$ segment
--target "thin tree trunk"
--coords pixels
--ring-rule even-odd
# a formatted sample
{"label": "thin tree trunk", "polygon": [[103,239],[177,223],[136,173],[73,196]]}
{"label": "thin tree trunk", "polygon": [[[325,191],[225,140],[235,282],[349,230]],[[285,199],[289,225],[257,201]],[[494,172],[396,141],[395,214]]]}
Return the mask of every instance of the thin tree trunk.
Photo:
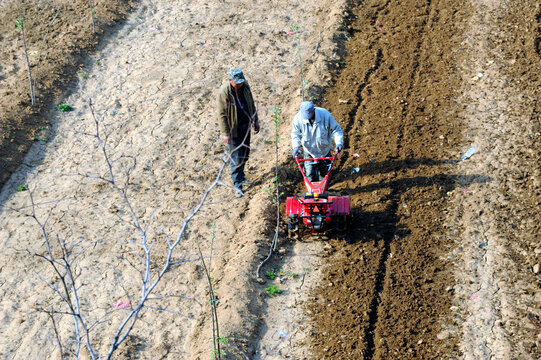
{"label": "thin tree trunk", "polygon": [[20,15],[19,22],[22,39],[24,50],[27,66],[30,91],[31,101],[32,107],[35,103],[35,97],[33,84],[32,79],[31,71],[31,67],[29,59],[28,54],[25,38],[24,27],[24,19],[22,11],[22,4],[21,2],[20,12],[19,10]]}

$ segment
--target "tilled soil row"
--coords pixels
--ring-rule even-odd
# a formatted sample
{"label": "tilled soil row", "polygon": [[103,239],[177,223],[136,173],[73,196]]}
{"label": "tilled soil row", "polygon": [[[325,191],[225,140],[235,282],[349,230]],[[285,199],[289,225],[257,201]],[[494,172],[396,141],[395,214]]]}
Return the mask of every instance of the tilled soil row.
{"label": "tilled soil row", "polygon": [[[432,358],[447,353],[448,349],[437,345],[438,324],[435,320],[447,313],[453,296],[444,290],[450,283],[445,263],[438,254],[446,252],[451,243],[439,235],[446,194],[455,186],[453,177],[449,176],[448,149],[455,148],[460,140],[460,128],[449,109],[458,83],[453,76],[454,60],[460,40],[460,20],[467,10],[450,1],[426,2],[410,1],[402,2],[388,1],[383,4],[367,2],[353,12],[358,18],[351,22],[352,40],[346,65],[327,97],[328,106],[337,117],[346,119],[348,158],[343,164],[344,169],[359,168],[359,173],[348,174],[345,170],[334,188],[351,196],[355,221],[350,231],[348,244],[335,244],[342,249],[334,255],[323,285],[318,292],[319,301],[312,307],[319,330],[315,334],[315,350],[326,358],[395,358],[401,354],[409,358]],[[360,155],[359,159],[351,157],[355,153]]]}
{"label": "tilled soil row", "polygon": [[[342,171],[333,189],[351,196],[355,221],[350,230],[350,243],[333,242],[334,247],[341,249],[331,256],[323,282],[310,306],[314,322],[314,351],[321,358],[434,358],[459,353],[457,340],[443,330],[440,320],[450,317],[453,303],[453,281],[451,259],[445,257],[455,244],[447,234],[444,222],[450,195],[459,188],[491,181],[486,174],[458,175],[455,161],[463,150],[462,133],[464,128],[460,120],[461,104],[457,103],[461,82],[457,72],[457,61],[463,54],[471,6],[450,1],[367,1],[353,11],[350,32],[354,36],[349,44],[345,68],[340,74],[334,87],[327,92],[326,106],[340,119],[345,119],[347,159],[342,163]],[[359,153],[360,159],[352,157],[354,153]]]}

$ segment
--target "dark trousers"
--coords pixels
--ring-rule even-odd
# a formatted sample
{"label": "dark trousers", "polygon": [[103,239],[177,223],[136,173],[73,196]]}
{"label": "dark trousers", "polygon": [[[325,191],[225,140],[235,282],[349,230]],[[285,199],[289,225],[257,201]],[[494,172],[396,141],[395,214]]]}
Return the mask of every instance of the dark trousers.
{"label": "dark trousers", "polygon": [[240,189],[242,188],[242,183],[245,179],[244,167],[249,157],[250,149],[250,134],[246,135],[247,128],[245,131],[238,131],[243,136],[236,137],[231,139],[229,146],[229,150],[231,158],[230,162],[231,168],[231,175],[234,186]]}
{"label": "dark trousers", "polygon": [[[323,160],[317,162],[313,161],[309,161],[303,162],[305,174],[310,182],[318,182],[322,180],[328,172],[331,164],[331,160]],[[330,153],[325,156],[326,157],[330,157]],[[306,154],[304,157],[307,158]]]}

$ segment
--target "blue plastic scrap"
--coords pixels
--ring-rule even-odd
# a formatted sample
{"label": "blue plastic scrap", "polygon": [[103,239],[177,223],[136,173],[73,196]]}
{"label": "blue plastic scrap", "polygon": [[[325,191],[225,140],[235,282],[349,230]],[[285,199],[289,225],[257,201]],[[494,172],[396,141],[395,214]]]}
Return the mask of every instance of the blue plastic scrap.
{"label": "blue plastic scrap", "polygon": [[291,336],[291,335],[281,330],[280,330],[277,332],[280,337],[285,338],[290,338]]}
{"label": "blue plastic scrap", "polygon": [[463,161],[469,158],[474,154],[476,150],[476,146],[474,145],[461,157],[461,161]]}
{"label": "blue plastic scrap", "polygon": [[478,249],[483,249],[484,247],[488,245],[488,240],[485,236],[484,240],[485,241],[478,246],[480,248]]}

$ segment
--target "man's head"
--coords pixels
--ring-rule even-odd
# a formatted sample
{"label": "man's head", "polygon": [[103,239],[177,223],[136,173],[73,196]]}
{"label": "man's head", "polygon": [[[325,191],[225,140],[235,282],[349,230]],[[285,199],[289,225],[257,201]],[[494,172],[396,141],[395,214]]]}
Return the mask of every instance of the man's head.
{"label": "man's head", "polygon": [[242,86],[246,81],[246,80],[241,69],[237,68],[234,68],[229,71],[229,77],[230,83],[235,89],[242,87]]}
{"label": "man's head", "polygon": [[300,113],[302,118],[306,120],[308,120],[312,118],[314,114],[314,110],[315,108],[314,104],[310,101],[305,101],[301,103],[300,108]]}

